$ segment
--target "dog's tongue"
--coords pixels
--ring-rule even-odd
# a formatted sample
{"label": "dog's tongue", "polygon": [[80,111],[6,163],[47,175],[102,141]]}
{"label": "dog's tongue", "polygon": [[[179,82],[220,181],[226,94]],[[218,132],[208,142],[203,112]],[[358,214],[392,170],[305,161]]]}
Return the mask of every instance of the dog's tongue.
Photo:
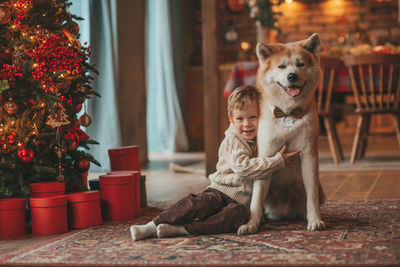
{"label": "dog's tongue", "polygon": [[294,97],[300,94],[301,90],[301,89],[297,87],[298,88],[292,88],[288,87],[287,90],[288,94],[293,97]]}

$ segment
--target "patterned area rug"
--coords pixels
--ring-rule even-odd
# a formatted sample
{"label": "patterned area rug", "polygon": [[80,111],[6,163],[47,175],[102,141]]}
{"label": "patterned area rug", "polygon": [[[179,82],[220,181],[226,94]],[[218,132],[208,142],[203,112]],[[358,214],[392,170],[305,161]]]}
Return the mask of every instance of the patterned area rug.
{"label": "patterned area rug", "polygon": [[159,208],[146,208],[143,214],[132,222],[116,223],[106,223],[101,226],[66,233],[14,255],[8,255],[0,259],[0,266],[14,265],[27,266],[103,266],[120,265],[124,266],[147,265],[185,265],[189,266],[202,265],[214,266],[243,265],[273,266],[280,265],[303,266],[307,265],[372,266],[400,266],[400,200],[380,200],[376,201],[330,201],[321,208],[322,215],[327,225],[327,230],[319,232],[310,232],[306,230],[306,223],[302,221],[274,222],[263,226],[258,234],[250,236],[238,236],[234,234],[224,234],[205,236],[181,237],[161,239],[153,238],[137,242],[131,240],[129,229],[130,223],[141,224],[146,222],[159,212]]}

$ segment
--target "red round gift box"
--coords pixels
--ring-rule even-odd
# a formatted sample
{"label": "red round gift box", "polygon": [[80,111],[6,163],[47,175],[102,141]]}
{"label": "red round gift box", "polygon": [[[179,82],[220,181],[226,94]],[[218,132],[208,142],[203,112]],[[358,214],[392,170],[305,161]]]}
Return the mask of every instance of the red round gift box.
{"label": "red round gift box", "polygon": [[6,199],[0,199],[0,238],[12,238],[22,236],[27,234],[26,223],[26,198],[8,198]]}
{"label": "red round gift box", "polygon": [[141,212],[141,205],[140,200],[141,202],[140,193],[140,172],[136,171],[110,171],[112,172],[108,172],[107,175],[111,175],[127,173],[134,175],[131,177],[133,178],[132,183],[132,187],[133,187],[132,191],[134,200],[134,205],[135,209],[134,210],[134,214],[135,216],[140,214]]}
{"label": "red round gift box", "polygon": [[129,220],[133,219],[135,212],[134,200],[132,192],[132,179],[133,174],[121,173],[121,174],[105,175],[99,176],[100,190],[100,195],[103,219],[104,220],[118,221]]}
{"label": "red round gift box", "polygon": [[127,146],[113,149],[109,149],[108,152],[110,163],[111,171],[115,171],[130,170],[139,171],[140,174],[140,167],[139,148],[136,144],[135,146]]}
{"label": "red round gift box", "polygon": [[85,228],[93,226],[102,224],[101,210],[100,205],[100,196],[99,191],[84,191],[80,192],[72,193],[66,195],[68,200],[68,211],[70,226],[72,228]]}
{"label": "red round gift box", "polygon": [[29,185],[31,192],[31,197],[43,197],[59,195],[65,194],[65,183],[63,182],[53,181],[55,182],[44,182],[32,183]]}
{"label": "red round gift box", "polygon": [[32,233],[35,235],[45,235],[50,234],[63,233],[68,231],[67,203],[67,199],[66,195],[56,195],[58,196],[40,197],[31,197],[30,200],[31,211],[32,229]]}

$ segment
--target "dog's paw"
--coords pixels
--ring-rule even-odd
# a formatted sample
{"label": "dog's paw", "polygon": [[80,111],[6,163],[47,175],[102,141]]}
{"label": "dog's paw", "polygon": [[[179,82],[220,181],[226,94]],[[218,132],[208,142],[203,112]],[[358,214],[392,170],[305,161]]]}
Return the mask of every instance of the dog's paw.
{"label": "dog's paw", "polygon": [[322,220],[316,219],[312,221],[309,221],[308,224],[308,228],[306,228],[310,231],[317,231],[325,229],[325,224]]}
{"label": "dog's paw", "polygon": [[251,224],[244,224],[238,228],[237,234],[240,235],[245,235],[254,234],[256,233],[258,228],[257,225]]}

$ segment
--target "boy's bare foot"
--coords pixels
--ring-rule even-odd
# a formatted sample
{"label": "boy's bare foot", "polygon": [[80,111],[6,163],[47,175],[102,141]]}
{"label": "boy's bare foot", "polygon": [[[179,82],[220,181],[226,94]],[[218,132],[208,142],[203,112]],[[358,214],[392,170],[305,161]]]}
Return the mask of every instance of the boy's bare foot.
{"label": "boy's bare foot", "polygon": [[152,221],[144,225],[132,225],[130,228],[131,235],[133,240],[136,241],[141,240],[148,237],[154,236],[157,232],[157,228],[153,221]]}
{"label": "boy's bare foot", "polygon": [[167,224],[159,224],[157,227],[157,236],[160,238],[175,236],[185,235],[189,235],[189,234],[183,226],[178,226]]}

